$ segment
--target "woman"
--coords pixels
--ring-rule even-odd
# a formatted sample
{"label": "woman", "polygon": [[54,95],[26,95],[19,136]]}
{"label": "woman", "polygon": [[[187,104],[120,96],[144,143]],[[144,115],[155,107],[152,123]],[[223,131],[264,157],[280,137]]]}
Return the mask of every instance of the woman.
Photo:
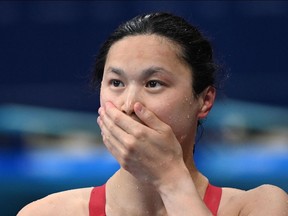
{"label": "woman", "polygon": [[19,216],[30,215],[109,215],[113,216],[124,215],[154,216],[159,215],[192,216],[217,215],[221,216],[246,215],[262,216],[267,215],[288,215],[288,197],[284,191],[274,186],[266,185],[247,191],[230,188],[220,188],[212,186],[206,177],[197,170],[193,158],[193,151],[197,128],[201,119],[207,116],[213,105],[216,93],[215,86],[215,66],[213,62],[212,51],[210,44],[200,33],[197,29],[181,18],[167,13],[154,13],[136,17],[120,26],[108,39],[103,45],[96,60],[94,76],[94,84],[101,82],[99,117],[97,121],[101,129],[104,143],[122,167],[109,179],[105,185],[98,187],[72,190],[54,194],[32,203],[25,207],[19,212]]}

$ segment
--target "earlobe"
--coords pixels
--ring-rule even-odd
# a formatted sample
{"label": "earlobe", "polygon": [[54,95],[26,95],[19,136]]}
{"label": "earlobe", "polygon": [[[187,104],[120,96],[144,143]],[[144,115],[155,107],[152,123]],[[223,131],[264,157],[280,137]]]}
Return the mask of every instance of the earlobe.
{"label": "earlobe", "polygon": [[199,119],[203,119],[203,118],[207,117],[208,114],[212,108],[215,100],[216,94],[216,90],[213,86],[209,86],[202,92],[200,96],[201,98],[201,105],[198,116]]}

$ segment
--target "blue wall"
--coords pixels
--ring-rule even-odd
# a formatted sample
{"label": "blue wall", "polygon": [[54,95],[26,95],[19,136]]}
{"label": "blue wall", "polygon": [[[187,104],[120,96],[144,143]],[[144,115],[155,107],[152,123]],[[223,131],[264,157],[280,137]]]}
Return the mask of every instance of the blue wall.
{"label": "blue wall", "polygon": [[[228,98],[263,104],[275,105],[286,109],[288,105],[287,69],[288,45],[288,2],[272,1],[153,1],[86,1],[82,3],[75,1],[29,1],[0,1],[0,104],[3,112],[7,103],[41,106],[81,111],[92,111],[95,116],[99,101],[97,93],[91,92],[88,85],[94,57],[100,45],[114,28],[124,21],[140,13],[160,10],[173,12],[184,17],[192,23],[198,26],[211,41],[214,46],[217,60],[223,64],[224,70],[231,75],[220,94]],[[88,186],[98,181],[105,182],[106,178],[100,168],[101,164],[94,155],[84,160],[74,161],[57,150],[57,154],[44,153],[46,157],[24,151],[20,154],[16,152],[0,152],[0,178],[1,182],[0,193],[0,215],[14,215],[25,204],[53,192],[78,187]],[[271,182],[277,184],[287,191],[287,152],[280,150],[271,154],[270,149],[262,151],[262,157],[254,157],[259,150],[248,148],[244,145],[249,155],[242,152],[234,154],[227,152],[227,146],[215,149],[218,145],[214,143],[212,150],[202,151],[200,146],[198,152],[199,167],[214,179],[215,183],[246,188],[254,187],[260,183]],[[18,132],[9,144],[21,145],[22,134]],[[227,176],[216,174],[214,164],[225,172]],[[61,176],[47,178],[51,170],[56,172]],[[270,165],[266,170],[260,169],[265,161]],[[234,175],[235,166],[238,172],[242,168],[242,176]],[[3,140],[0,132],[0,150],[4,149]],[[74,177],[79,170],[83,171],[81,178]],[[211,160],[211,166],[207,166],[209,159]],[[279,122],[285,119],[276,117]],[[250,178],[244,177],[247,171]],[[219,114],[216,123],[220,123]],[[254,165],[247,169],[249,163]],[[229,164],[232,170],[226,169]],[[258,174],[264,177],[259,180]],[[260,112],[257,106],[256,114]],[[209,123],[206,128],[209,133]],[[241,160],[245,154],[245,161]],[[28,176],[32,173],[37,176]],[[220,111],[226,111],[222,107]],[[263,116],[267,116],[266,110]],[[224,117],[228,113],[222,113]],[[213,124],[213,118],[209,121]],[[253,171],[258,170],[260,174]],[[98,172],[94,173],[95,168]]]}
{"label": "blue wall", "polygon": [[112,2],[106,1],[95,2],[86,1],[82,3],[76,1],[20,2],[0,2],[0,103],[20,103],[53,107],[86,110],[96,110],[98,102],[97,94],[92,94],[88,86],[90,71],[94,57],[101,43],[116,26],[125,20],[143,12],[161,10],[170,11],[185,17],[192,23],[200,27],[204,34],[210,38],[215,48],[216,58],[224,65],[224,70],[230,74],[230,78],[226,83],[224,91],[225,95],[230,98],[284,106],[288,105],[288,90],[286,82],[288,76],[286,64],[288,53],[288,6],[288,2],[258,1],[253,2],[247,1],[238,2],[212,1],[195,2],[183,1],[140,1],[116,1]]}

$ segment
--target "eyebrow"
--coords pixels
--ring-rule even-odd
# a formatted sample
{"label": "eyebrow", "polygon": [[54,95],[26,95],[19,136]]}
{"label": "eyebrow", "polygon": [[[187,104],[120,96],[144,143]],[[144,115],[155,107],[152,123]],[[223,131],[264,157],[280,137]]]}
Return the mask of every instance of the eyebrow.
{"label": "eyebrow", "polygon": [[121,68],[109,67],[107,70],[107,72],[111,72],[116,74],[120,76],[124,75],[125,74],[124,70],[120,69]]}
{"label": "eyebrow", "polygon": [[[145,78],[149,77],[157,73],[161,73],[159,74],[165,73],[172,74],[171,72],[161,67],[156,66],[152,66],[148,68],[141,71],[141,77],[142,79]],[[115,67],[109,67],[107,70],[107,72],[111,72],[116,74],[120,76],[125,76],[125,71],[123,69]]]}

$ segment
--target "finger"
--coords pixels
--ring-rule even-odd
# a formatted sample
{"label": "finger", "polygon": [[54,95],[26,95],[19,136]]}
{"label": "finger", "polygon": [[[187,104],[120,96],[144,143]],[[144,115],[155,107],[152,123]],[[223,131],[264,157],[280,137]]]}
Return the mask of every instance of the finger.
{"label": "finger", "polygon": [[[134,137],[126,133],[121,129],[117,126],[113,126],[114,130],[110,130],[112,129],[103,122],[106,122],[102,120],[100,116],[97,120],[102,132],[103,141],[105,145],[109,151],[115,158],[122,167],[127,170],[129,169],[129,161],[131,161],[130,155],[134,153],[134,147],[135,141]],[[121,132],[121,135],[116,135]],[[125,137],[127,138],[122,138]]]}
{"label": "finger", "polygon": [[153,129],[157,131],[163,131],[165,127],[166,126],[168,126],[158,118],[153,112],[149,110],[139,102],[136,102],[134,106],[134,111],[140,120],[144,122],[148,127]]}
{"label": "finger", "polygon": [[[106,113],[113,122],[113,123],[119,127],[128,134],[135,135],[135,131],[137,132],[138,129],[141,130],[141,127],[144,127],[144,125],[138,121],[132,118],[132,117],[125,114],[119,110],[110,102],[106,102],[105,105],[105,109]],[[136,118],[137,118],[136,114],[135,117]]]}
{"label": "finger", "polygon": [[98,111],[100,111],[99,113],[100,115],[98,119],[98,123],[101,129],[102,133],[102,135],[106,135],[104,136],[109,137],[113,136],[116,140],[118,137],[125,136],[127,133],[124,131],[114,123],[114,122],[106,113],[104,109],[100,110]]}
{"label": "finger", "polygon": [[102,136],[103,142],[111,154],[119,161],[120,155],[122,155],[123,151],[123,147],[113,135],[107,127],[103,122],[103,121],[100,116],[97,118],[97,122],[101,130],[101,134]]}
{"label": "finger", "polygon": [[[135,138],[133,134],[129,134],[116,124],[115,123],[106,113],[103,109],[100,113],[100,120],[101,126],[99,127],[103,128],[103,132],[102,133],[110,139],[114,141],[113,144],[115,145],[119,145],[118,148],[122,150],[122,154],[125,151],[129,150],[135,143],[136,142]],[[136,131],[137,131],[137,129],[133,129]]]}

